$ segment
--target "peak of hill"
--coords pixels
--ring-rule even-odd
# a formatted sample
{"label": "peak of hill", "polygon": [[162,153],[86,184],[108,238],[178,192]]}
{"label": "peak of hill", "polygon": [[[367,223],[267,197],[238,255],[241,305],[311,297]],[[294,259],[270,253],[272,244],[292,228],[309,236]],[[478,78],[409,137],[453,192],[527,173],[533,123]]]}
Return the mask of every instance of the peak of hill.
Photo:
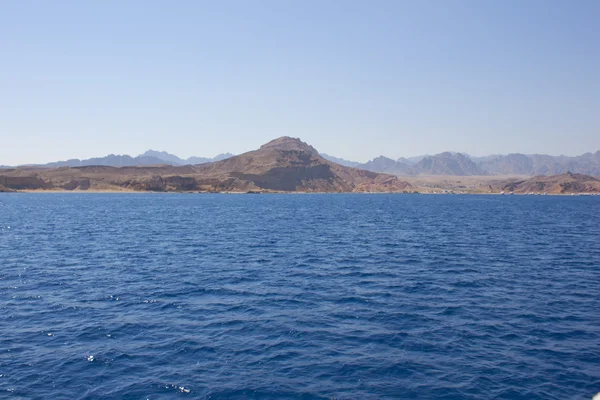
{"label": "peak of hill", "polygon": [[302,141],[298,138],[294,138],[286,136],[282,136],[267,143],[261,146],[259,150],[268,150],[273,149],[285,151],[299,151],[314,154],[312,153],[319,154],[313,147]]}

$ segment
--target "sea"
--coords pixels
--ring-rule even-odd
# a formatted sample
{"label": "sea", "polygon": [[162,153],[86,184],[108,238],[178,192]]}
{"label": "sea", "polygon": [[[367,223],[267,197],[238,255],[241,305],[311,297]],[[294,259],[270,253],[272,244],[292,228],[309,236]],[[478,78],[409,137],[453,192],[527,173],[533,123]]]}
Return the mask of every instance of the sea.
{"label": "sea", "polygon": [[0,399],[567,399],[590,399],[600,391],[600,197],[580,196],[427,195],[393,194],[186,194],[34,193],[30,194],[0,194]]}

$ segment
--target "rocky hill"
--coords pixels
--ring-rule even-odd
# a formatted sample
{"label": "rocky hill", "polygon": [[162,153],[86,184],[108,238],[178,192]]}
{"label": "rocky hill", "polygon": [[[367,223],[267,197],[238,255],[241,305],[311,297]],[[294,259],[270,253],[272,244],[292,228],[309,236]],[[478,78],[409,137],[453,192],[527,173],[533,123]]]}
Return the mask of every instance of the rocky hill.
{"label": "rocky hill", "polygon": [[192,166],[172,166],[168,165],[115,167],[99,165],[93,166],[49,168],[38,168],[32,167],[3,170],[0,174],[0,184],[8,189],[29,190],[47,189],[82,190],[140,190],[163,191],[230,191],[235,192],[258,191],[309,192],[396,192],[409,190],[410,185],[395,176],[346,167],[324,159],[314,148],[296,138],[282,137],[263,145],[260,149],[211,163]]}
{"label": "rocky hill", "polygon": [[263,145],[260,149],[253,151],[218,162],[202,165],[196,167],[199,173],[204,176],[212,176],[230,179],[234,179],[231,184],[247,189],[257,189],[312,192],[316,191],[337,192],[372,191],[402,191],[411,185],[399,180],[395,176],[382,174],[343,166],[324,159],[314,148],[296,138],[282,137]]}
{"label": "rocky hill", "polygon": [[582,193],[600,193],[600,180],[591,176],[568,172],[563,174],[550,176],[538,176],[525,180],[516,181],[514,180],[505,182],[500,184],[499,188],[505,191],[510,191],[516,193],[548,193],[559,194]]}

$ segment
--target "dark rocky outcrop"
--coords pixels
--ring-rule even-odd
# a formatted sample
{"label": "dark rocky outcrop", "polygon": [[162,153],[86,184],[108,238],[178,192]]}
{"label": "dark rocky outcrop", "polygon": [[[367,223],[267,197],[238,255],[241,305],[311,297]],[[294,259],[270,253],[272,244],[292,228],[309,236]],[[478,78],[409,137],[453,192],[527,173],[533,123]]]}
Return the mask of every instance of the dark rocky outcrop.
{"label": "dark rocky outcrop", "polygon": [[48,189],[53,187],[52,184],[45,181],[37,176],[0,176],[0,185],[8,189],[25,190]]}
{"label": "dark rocky outcrop", "polygon": [[196,180],[192,177],[172,176],[168,176],[163,179],[165,190],[172,191],[172,190],[179,191],[190,191],[197,190],[197,184]]}
{"label": "dark rocky outcrop", "polygon": [[349,192],[352,188],[333,173],[330,166],[326,164],[308,167],[300,166],[273,168],[263,174],[246,174],[239,172],[233,172],[231,175],[242,180],[249,181],[258,187],[262,189],[290,191],[327,191],[333,187],[345,187]]}

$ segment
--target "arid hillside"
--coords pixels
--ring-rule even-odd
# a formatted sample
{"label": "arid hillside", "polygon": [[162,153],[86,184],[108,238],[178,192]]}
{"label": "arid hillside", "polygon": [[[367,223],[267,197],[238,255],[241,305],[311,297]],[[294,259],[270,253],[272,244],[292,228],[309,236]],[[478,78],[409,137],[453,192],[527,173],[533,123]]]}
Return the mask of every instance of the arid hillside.
{"label": "arid hillside", "polygon": [[192,166],[172,166],[168,165],[113,167],[107,166],[96,166],[45,168],[28,167],[2,170],[0,174],[0,187],[16,190],[124,190],[147,191],[218,191],[245,192],[250,191],[281,192],[399,192],[410,190],[410,184],[392,175],[378,173],[342,166],[325,159],[312,147],[296,138],[282,137],[265,144],[257,150],[249,152],[220,161]]}
{"label": "arid hillside", "polygon": [[600,193],[600,180],[588,175],[578,174],[568,172],[563,174],[550,176],[537,176],[529,179],[504,182],[497,186],[500,189],[517,193],[544,193],[555,194]]}

